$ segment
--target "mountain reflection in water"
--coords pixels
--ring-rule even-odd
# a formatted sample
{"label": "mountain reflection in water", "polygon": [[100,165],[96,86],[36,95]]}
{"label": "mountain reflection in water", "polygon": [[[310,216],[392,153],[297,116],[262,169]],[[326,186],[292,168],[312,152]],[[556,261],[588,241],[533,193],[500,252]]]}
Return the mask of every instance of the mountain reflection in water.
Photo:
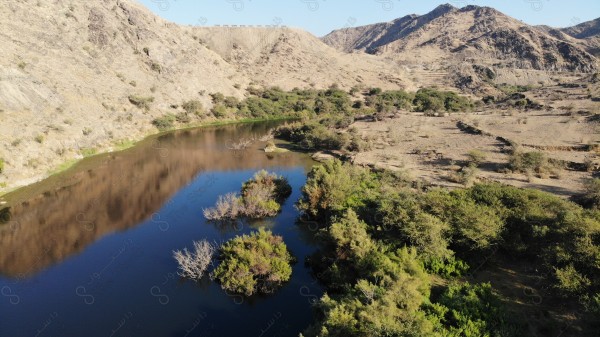
{"label": "mountain reflection in water", "polygon": [[[307,157],[283,153],[271,156],[260,150],[265,144],[258,139],[279,123],[273,122],[198,129],[175,132],[147,140],[124,152],[99,156],[87,159],[73,168],[48,180],[7,195],[8,206],[0,216],[0,274],[12,278],[25,278],[82,251],[88,246],[109,233],[126,230],[151,217],[175,193],[207,169],[225,171],[253,168],[305,166],[309,161]],[[234,150],[234,144],[247,139],[257,139],[244,150]],[[195,194],[199,199],[202,195],[202,187]]]}

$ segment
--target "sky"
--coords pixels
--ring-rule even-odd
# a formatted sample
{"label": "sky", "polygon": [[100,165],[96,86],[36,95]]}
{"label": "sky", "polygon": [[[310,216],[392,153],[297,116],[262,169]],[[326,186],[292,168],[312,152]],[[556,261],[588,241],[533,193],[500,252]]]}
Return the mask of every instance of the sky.
{"label": "sky", "polygon": [[202,26],[225,25],[269,25],[278,24],[305,29],[317,36],[322,36],[335,29],[388,21],[410,14],[425,14],[441,4],[448,3],[458,7],[468,5],[489,6],[526,23],[534,25],[544,24],[555,27],[566,27],[600,17],[600,1],[596,0],[497,0],[493,1],[475,0],[448,0],[444,1],[426,0],[137,0],[159,16],[176,23]]}

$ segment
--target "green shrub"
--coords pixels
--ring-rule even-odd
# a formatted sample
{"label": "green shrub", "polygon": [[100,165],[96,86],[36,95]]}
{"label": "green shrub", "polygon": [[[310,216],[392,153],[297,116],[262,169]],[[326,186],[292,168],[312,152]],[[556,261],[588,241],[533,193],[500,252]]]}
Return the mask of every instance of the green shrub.
{"label": "green shrub", "polygon": [[286,178],[262,170],[254,174],[253,178],[247,181],[243,184],[240,198],[234,194],[230,194],[224,197],[220,197],[215,207],[203,210],[205,217],[210,220],[229,220],[244,216],[250,218],[261,218],[274,216],[280,211],[282,203],[288,198],[292,191],[291,187]]}
{"label": "green shrub", "polygon": [[145,110],[149,110],[150,108],[150,104],[154,101],[154,97],[145,97],[136,95],[132,95],[128,97],[128,98],[131,104],[135,105],[137,107]]}
{"label": "green shrub", "polygon": [[591,281],[584,275],[578,272],[571,263],[563,268],[554,268],[555,276],[558,282],[557,281],[556,287],[562,292],[569,295],[573,294],[577,295],[581,295],[583,291],[587,289],[591,285]]}
{"label": "green shrub", "polygon": [[490,256],[508,253],[512,259],[521,259],[535,265],[545,284],[550,284],[548,296],[560,295],[579,301],[592,313],[600,312],[600,266],[597,262],[600,255],[600,211],[586,210],[575,204],[544,192],[495,184],[478,184],[466,189],[417,191],[410,189],[399,179],[335,161],[312,167],[298,205],[304,216],[319,223],[323,248],[307,260],[315,273],[327,289],[327,293],[318,304],[319,320],[305,332],[310,336],[390,335],[433,336],[518,336],[523,334],[506,313],[490,285],[452,284],[440,294],[431,288],[428,276],[423,269],[447,278],[463,276],[470,264],[484,269]]}
{"label": "green shrub", "polygon": [[227,116],[228,115],[228,111],[226,107],[224,105],[220,104],[216,104],[211,110],[211,114],[212,113],[214,117],[219,118],[223,118]]}
{"label": "green shrub", "polygon": [[473,108],[473,102],[468,98],[460,96],[453,92],[447,91],[439,91],[435,89],[424,89],[417,90],[413,101],[416,111],[427,112],[433,112],[446,111],[450,112],[467,111]]}
{"label": "green shrub", "polygon": [[549,168],[549,163],[548,159],[544,153],[535,151],[531,152],[527,152],[515,151],[511,156],[509,164],[510,168],[514,171],[524,173],[530,172],[532,171],[536,173],[542,173],[546,172]]}
{"label": "green shrub", "polygon": [[225,96],[221,93],[212,93],[208,95],[211,97],[213,103],[216,105],[224,102],[225,98]]}
{"label": "green shrub", "polygon": [[327,150],[360,149],[363,144],[359,144],[360,138],[354,139],[354,144],[351,143],[350,137],[347,133],[343,133],[332,130],[321,124],[312,122],[314,123],[298,123],[279,127],[275,132],[276,137],[290,141],[296,144],[306,150]]}
{"label": "green shrub", "polygon": [[584,196],[584,200],[586,204],[590,207],[595,208],[600,208],[600,178],[595,178],[593,179],[589,179],[586,183],[585,188],[586,186],[586,191]]}
{"label": "green shrub", "polygon": [[176,115],[175,118],[177,122],[182,124],[186,124],[191,122],[191,117],[185,112],[181,112]]}
{"label": "green shrub", "polygon": [[471,163],[468,165],[462,167],[459,171],[454,173],[450,176],[450,180],[454,182],[462,184],[469,187],[474,183],[477,178],[477,174],[479,173],[479,169],[473,164]]}
{"label": "green shrub", "polygon": [[[392,252],[388,252],[378,249],[373,249],[354,267],[363,273],[356,276],[356,281],[346,285],[345,290],[341,295],[324,295],[316,306],[321,313],[319,321],[304,332],[308,336],[430,336],[434,335],[433,327],[421,309],[426,301],[429,294],[429,279],[418,259],[415,251],[405,248]],[[348,277],[349,271],[342,269],[337,272],[342,276]],[[336,263],[329,268],[336,270]]]}
{"label": "green shrub", "polygon": [[152,70],[157,72],[160,73],[162,72],[162,68],[161,65],[155,62],[152,62],[150,66]]}
{"label": "green shrub", "polygon": [[44,142],[45,138],[46,137],[42,134],[37,134],[39,135],[35,136],[34,140],[38,143],[42,144]]}
{"label": "green shrub", "polygon": [[163,116],[158,118],[157,118],[152,121],[152,124],[156,127],[161,131],[164,131],[173,128],[177,117],[172,114],[167,114]]}
{"label": "green shrub", "polygon": [[94,155],[97,153],[97,149],[95,148],[84,148],[80,150],[81,155],[84,157],[89,157]]}
{"label": "green shrub", "polygon": [[436,217],[422,210],[418,196],[412,192],[408,191],[400,191],[400,192],[383,195],[379,198],[377,212],[380,218],[385,231],[382,235],[387,242],[393,241],[398,245],[408,245],[416,248],[418,252],[431,259],[445,259],[450,257],[451,253],[448,248],[450,233],[450,225]]}
{"label": "green shrub", "polygon": [[333,215],[340,215],[349,208],[357,210],[371,204],[377,196],[375,191],[378,185],[374,175],[369,170],[347,164],[343,164],[338,160],[333,160],[320,165],[314,166],[308,175],[307,181],[302,190],[302,197],[298,203],[298,208],[304,212],[308,216],[323,220],[327,220]]}
{"label": "green shrub", "polygon": [[237,108],[239,101],[238,99],[232,96],[228,96],[224,98],[223,104],[228,108]]}
{"label": "green shrub", "polygon": [[242,200],[244,207],[244,215],[251,218],[262,218],[276,215],[280,211],[282,203],[288,198],[292,191],[291,187],[286,178],[278,176],[276,174],[261,170],[255,174],[253,178],[244,183],[242,189]]}
{"label": "green shrub", "polygon": [[469,265],[465,262],[452,256],[445,258],[434,258],[426,259],[424,262],[425,269],[430,272],[447,278],[459,277],[464,275],[469,269]]}
{"label": "green shrub", "polygon": [[0,158],[0,174],[2,174],[4,170],[5,164],[5,163],[4,159]]}
{"label": "green shrub", "polygon": [[508,315],[503,307],[500,299],[493,291],[490,283],[476,284],[462,284],[454,283],[449,286],[435,303],[428,307],[429,319],[436,323],[436,330],[444,336],[463,336],[468,337],[491,336],[519,336],[519,330],[508,322]]}
{"label": "green shrub", "polygon": [[243,294],[249,296],[258,293],[271,293],[290,279],[292,272],[291,264],[293,259],[281,237],[273,235],[270,231],[260,230],[249,235],[239,236],[227,242],[220,247],[220,262],[216,269],[210,275],[221,284],[222,288],[230,292]]}
{"label": "green shrub", "polygon": [[182,104],[182,108],[189,114],[193,114],[199,116],[205,115],[204,114],[204,108],[201,102],[197,100],[189,100],[191,101],[187,101]]}
{"label": "green shrub", "polygon": [[495,87],[504,93],[504,94],[508,96],[512,95],[516,93],[521,93],[529,91],[532,89],[532,86],[526,85],[527,86],[517,85],[500,84]]}
{"label": "green shrub", "polygon": [[477,167],[481,165],[486,159],[487,156],[486,153],[480,150],[474,149],[476,150],[473,150],[469,151],[467,155],[469,164],[471,164]]}

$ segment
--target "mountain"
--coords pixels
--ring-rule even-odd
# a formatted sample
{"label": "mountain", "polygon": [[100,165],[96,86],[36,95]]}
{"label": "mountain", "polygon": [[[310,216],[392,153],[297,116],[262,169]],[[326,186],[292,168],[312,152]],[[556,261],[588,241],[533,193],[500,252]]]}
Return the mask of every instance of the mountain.
{"label": "mountain", "polygon": [[580,39],[595,37],[600,37],[600,18],[597,19],[581,23],[571,27],[561,29],[561,31],[573,37]]}
{"label": "mountain", "polygon": [[[402,64],[419,64],[429,68],[436,67],[446,69],[451,73],[463,75],[454,78],[455,85],[461,86],[460,81],[464,81],[482,72],[491,76],[509,77],[505,69],[509,69],[513,77],[523,77],[514,75],[519,70],[555,71],[564,72],[592,72],[598,68],[597,59],[583,48],[578,39],[564,34],[558,38],[542,28],[530,26],[488,7],[470,6],[459,8],[446,4],[438,7],[426,15],[409,15],[390,22],[358,27],[336,30],[322,38],[325,43],[343,52],[361,52],[378,55],[395,60]],[[536,80],[544,80],[544,75],[530,72],[524,77],[532,77]],[[467,70],[472,63],[479,68]],[[474,88],[482,83],[475,83]]]}
{"label": "mountain", "polygon": [[560,29],[561,32],[575,38],[579,39],[586,50],[597,57],[600,57],[600,18],[582,23],[571,27]]}
{"label": "mountain", "polygon": [[375,54],[380,53],[380,48],[396,41],[404,39],[412,33],[420,29],[440,17],[457,9],[451,5],[446,4],[439,6],[428,14],[420,16],[413,14],[385,23],[380,23],[358,27],[340,29],[334,31],[322,38],[323,41],[334,48],[348,52],[356,50],[363,50],[371,54]]}
{"label": "mountain", "polygon": [[[326,88],[336,81],[344,89],[359,84],[392,88],[415,86],[402,75],[402,70],[372,55],[347,55],[337,51],[306,32],[279,26],[265,28],[221,27],[207,28],[176,25],[161,19],[133,0],[104,0],[75,2],[63,0],[47,1],[22,0],[6,2],[0,9],[0,99],[0,159],[6,161],[0,179],[0,189],[27,184],[41,178],[58,165],[96,149],[105,150],[124,140],[137,139],[157,131],[150,121],[168,113],[179,113],[183,102],[194,99],[202,102],[205,108],[211,107],[210,94],[216,92],[243,98],[249,85],[279,86],[285,89],[296,87]],[[149,109],[135,103],[137,99],[149,100]]]}
{"label": "mountain", "polygon": [[266,86],[279,86],[286,88],[315,86],[321,87],[336,83],[348,88],[361,83],[387,87],[410,87],[410,82],[403,78],[401,70],[388,62],[372,55],[360,54],[353,55],[342,53],[325,44],[312,34],[301,30],[281,26],[267,27],[197,27],[193,31],[206,46],[219,55],[255,84]]}

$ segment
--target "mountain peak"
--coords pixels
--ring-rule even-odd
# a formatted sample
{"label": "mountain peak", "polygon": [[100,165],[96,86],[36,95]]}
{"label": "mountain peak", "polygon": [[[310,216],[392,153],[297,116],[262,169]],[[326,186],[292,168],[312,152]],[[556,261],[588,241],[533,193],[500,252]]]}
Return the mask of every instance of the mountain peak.
{"label": "mountain peak", "polygon": [[458,10],[457,8],[452,5],[448,3],[446,3],[438,6],[429,13],[425,15],[433,15],[437,16],[445,14],[449,12]]}
{"label": "mountain peak", "polygon": [[[421,16],[408,16],[395,20],[390,24],[378,24],[340,31],[335,31],[323,38],[324,42],[343,51],[363,51],[370,54],[385,55],[402,61],[437,62],[472,59],[473,55],[492,64],[504,64],[508,67],[518,67],[522,69],[589,72],[597,68],[596,59],[575,41],[565,41],[562,36],[544,29],[537,29],[510,17],[490,7],[470,5],[459,9],[449,4],[444,4]],[[594,36],[599,29],[593,21],[571,29],[566,33],[577,36]]]}

